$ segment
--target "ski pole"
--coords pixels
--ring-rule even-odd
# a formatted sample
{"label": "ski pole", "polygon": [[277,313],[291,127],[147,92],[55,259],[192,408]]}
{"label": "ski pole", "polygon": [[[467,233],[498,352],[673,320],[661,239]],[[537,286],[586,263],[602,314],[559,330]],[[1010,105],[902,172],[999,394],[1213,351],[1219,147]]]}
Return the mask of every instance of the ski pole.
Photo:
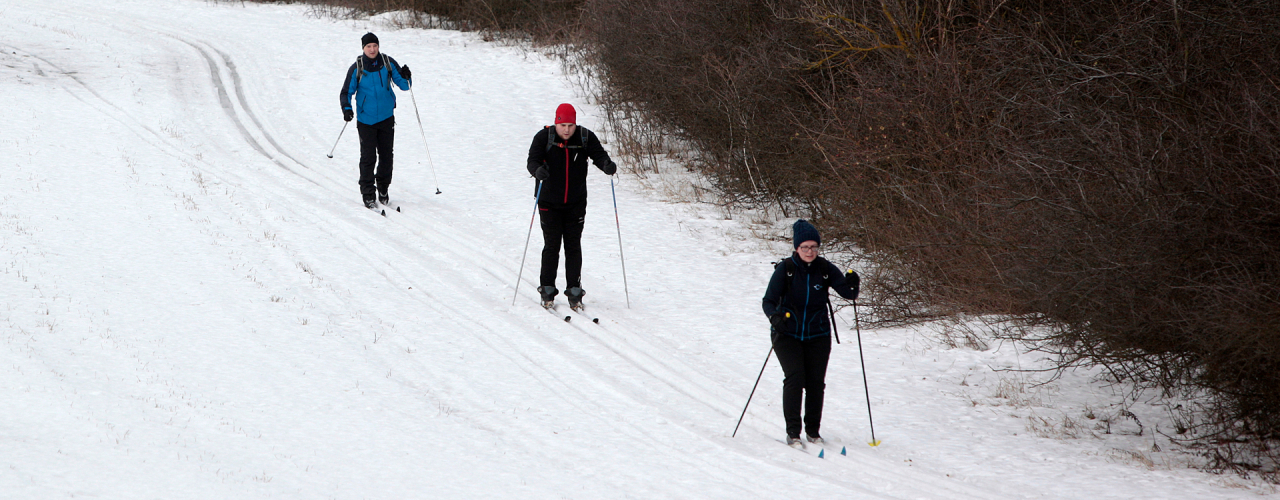
{"label": "ski pole", "polygon": [[739,420],[736,425],[731,437],[736,437],[736,433],[740,425],[743,418],[760,380],[763,374],[763,372],[772,353],[773,349],[772,345],[767,355],[764,363],[751,392]]}
{"label": "ski pole", "polygon": [[518,276],[512,305],[514,306],[518,295],[518,287],[522,277],[522,272],[527,254],[531,232],[534,220],[537,214],[538,202],[540,198],[540,192],[543,185],[541,181],[539,181],[537,191],[535,197],[535,202],[530,224],[526,239],[526,245],[522,254],[522,259],[520,269]]}
{"label": "ski pole", "polygon": [[417,120],[427,153],[429,163],[435,182],[437,190],[435,194],[441,194],[441,192],[436,174],[429,150],[429,147],[422,124],[416,103],[416,99],[413,94],[412,85],[410,88],[411,99],[414,106],[415,116]]}
{"label": "ski pole", "polygon": [[[759,374],[743,410],[732,434],[731,437],[736,437],[736,433],[739,427],[751,400],[753,397],[768,361],[771,356],[773,350],[772,339],[771,340],[771,347],[766,356],[766,359]],[[790,318],[790,313],[785,313],[786,317]]]}
{"label": "ski pole", "polygon": [[340,141],[341,136],[345,131],[346,126],[351,122],[344,122],[344,125],[338,137],[335,141],[335,143],[331,151],[327,156],[329,158],[333,158],[333,154],[339,141]]}
{"label": "ski pole", "polygon": [[869,388],[867,381],[865,365],[860,334],[859,318],[857,311],[857,303],[854,301],[855,324],[855,328],[857,335],[859,349],[860,361],[862,369],[862,374],[864,381],[864,389],[866,392],[866,397],[871,434],[871,441],[869,445],[874,447],[879,445],[880,441],[876,440],[874,436],[874,424],[871,409],[871,404],[869,396]]}
{"label": "ski pole", "polygon": [[625,258],[623,254],[622,243],[616,197],[616,191],[614,187],[613,177],[610,175],[611,193],[613,196],[613,203],[615,210],[615,222],[618,234],[620,258],[622,265],[622,271],[624,283],[624,292],[626,295],[627,307],[630,308],[629,297],[625,268]]}
{"label": "ski pole", "polygon": [[828,299],[827,305],[829,313],[831,319],[831,323],[836,342],[840,344],[836,319],[834,315],[834,311],[832,305]]}

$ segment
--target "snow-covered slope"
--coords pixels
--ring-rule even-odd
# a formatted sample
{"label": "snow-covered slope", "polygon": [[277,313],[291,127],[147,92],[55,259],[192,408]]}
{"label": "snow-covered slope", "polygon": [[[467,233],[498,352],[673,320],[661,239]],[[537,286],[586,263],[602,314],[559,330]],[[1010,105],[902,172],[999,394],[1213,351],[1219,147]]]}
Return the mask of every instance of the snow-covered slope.
{"label": "snow-covered slope", "polygon": [[[832,355],[824,432],[831,440],[822,459],[781,445],[780,370],[771,361],[736,439],[729,435],[769,347],[759,303],[770,266],[789,246],[752,240],[748,222],[712,217],[703,207],[661,201],[624,174],[615,186],[629,291],[624,289],[609,178],[592,170],[585,242],[584,288],[596,325],[581,318],[567,324],[536,306],[537,234],[512,306],[534,199],[524,160],[529,141],[561,101],[579,105],[579,123],[597,129],[598,116],[567,83],[555,61],[458,32],[388,28],[377,20],[339,21],[308,16],[306,7],[184,1],[6,0],[0,7],[0,92],[4,119],[0,149],[0,498],[926,498],[1227,498],[1268,494],[1268,488],[1149,462],[1152,437],[1048,439],[1032,431],[1083,417],[1066,412],[1108,397],[1077,380],[1060,415],[1043,418],[1050,401],[1010,403],[1009,378],[991,370],[1034,361],[1012,349],[948,349],[909,331],[862,331],[879,447],[870,448],[866,406],[853,331]],[[355,127],[344,131],[332,160],[325,156],[343,128],[336,95],[365,30],[378,32],[384,51],[415,70],[416,91],[399,95],[395,177],[390,193],[405,210],[382,218],[358,205]]]}

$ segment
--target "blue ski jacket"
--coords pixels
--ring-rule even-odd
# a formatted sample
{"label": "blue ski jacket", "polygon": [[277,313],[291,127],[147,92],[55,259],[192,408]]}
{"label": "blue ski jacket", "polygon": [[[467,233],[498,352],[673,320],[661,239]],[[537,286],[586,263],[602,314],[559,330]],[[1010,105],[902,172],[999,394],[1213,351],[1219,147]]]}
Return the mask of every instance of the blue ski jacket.
{"label": "blue ski jacket", "polygon": [[342,110],[352,110],[351,96],[356,97],[357,122],[369,125],[377,124],[393,116],[396,100],[390,84],[394,82],[402,90],[409,90],[412,81],[401,77],[400,67],[393,58],[382,54],[375,58],[371,59],[362,54],[348,70],[340,96]]}
{"label": "blue ski jacket", "polygon": [[[806,263],[794,252],[791,257],[777,264],[762,301],[763,311],[767,317],[789,312],[791,316],[787,318],[778,332],[803,340],[830,335],[831,327],[827,309],[828,288],[833,289],[844,299],[855,300],[858,296],[860,279],[856,273],[851,273],[849,279],[833,264],[819,256],[811,263]],[[790,284],[783,297],[785,280],[790,280]],[[793,265],[786,265],[789,259]]]}

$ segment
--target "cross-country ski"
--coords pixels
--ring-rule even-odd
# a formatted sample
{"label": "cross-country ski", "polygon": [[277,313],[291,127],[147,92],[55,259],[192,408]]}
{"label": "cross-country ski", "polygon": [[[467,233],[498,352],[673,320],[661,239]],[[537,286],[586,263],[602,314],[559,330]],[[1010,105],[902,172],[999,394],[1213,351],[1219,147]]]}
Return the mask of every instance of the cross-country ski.
{"label": "cross-country ski", "polygon": [[[554,303],[543,303],[542,307],[554,316],[559,317],[561,313],[558,311]],[[564,315],[562,319],[565,322],[570,322],[572,319],[572,315]]]}

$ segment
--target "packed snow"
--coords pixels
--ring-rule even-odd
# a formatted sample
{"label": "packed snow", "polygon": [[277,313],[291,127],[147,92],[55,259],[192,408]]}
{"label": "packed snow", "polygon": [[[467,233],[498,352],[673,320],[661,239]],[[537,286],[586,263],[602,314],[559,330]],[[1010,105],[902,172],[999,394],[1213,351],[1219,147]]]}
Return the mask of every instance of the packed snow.
{"label": "packed snow", "polygon": [[[577,105],[579,123],[602,133],[608,128],[557,61],[527,48],[486,42],[468,32],[398,28],[394,14],[349,21],[314,15],[306,6],[166,0],[6,0],[0,7],[0,89],[5,117],[0,152],[0,498],[82,498],[735,498],[1015,499],[1254,498],[1277,494],[1272,485],[1188,468],[1195,458],[1170,443],[1168,415],[1144,402],[1123,405],[1122,388],[1097,383],[1092,372],[1072,373],[1043,385],[1045,361],[1010,344],[948,334],[941,328],[860,330],[868,384],[864,387],[852,307],[839,311],[842,344],[833,347],[823,425],[827,446],[796,450],[782,444],[781,370],[771,358],[736,437],[730,436],[770,346],[760,301],[773,261],[790,253],[786,220],[723,211],[656,187],[688,181],[624,172],[612,180],[593,168],[584,243],[586,311],[567,323],[537,305],[538,230],[523,253],[533,211],[533,182],[524,167],[529,142],[562,101]],[[395,176],[389,194],[404,210],[383,217],[361,207],[357,184],[358,135],[343,123],[336,96],[364,31],[378,33],[383,51],[413,68],[415,91],[398,93]],[[878,446],[869,446],[868,393]]]}

